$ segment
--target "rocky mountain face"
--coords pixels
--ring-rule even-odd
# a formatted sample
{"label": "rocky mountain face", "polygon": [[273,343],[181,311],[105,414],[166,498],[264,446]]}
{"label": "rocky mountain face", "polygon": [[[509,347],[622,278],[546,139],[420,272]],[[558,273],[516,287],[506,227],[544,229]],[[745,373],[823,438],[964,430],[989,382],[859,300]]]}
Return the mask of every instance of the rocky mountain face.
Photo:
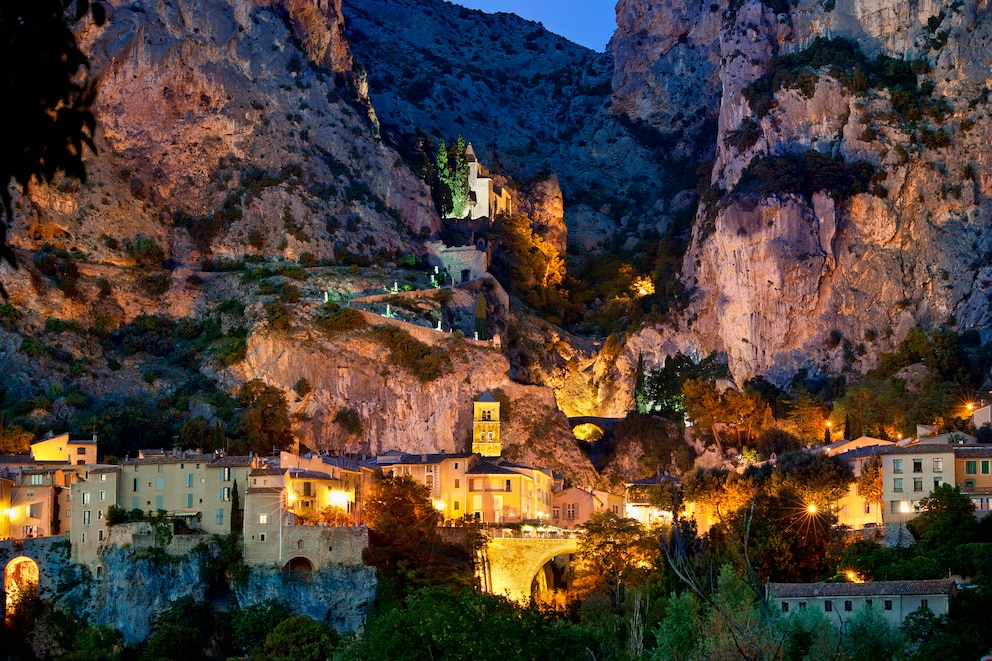
{"label": "rocky mountain face", "polygon": [[[620,244],[649,230],[664,231],[670,222],[671,181],[679,179],[667,159],[670,155],[655,130],[610,111],[612,64],[610,56],[590,51],[547,31],[541,25],[510,14],[487,14],[438,0],[345,0],[343,7],[349,38],[359,64],[368,71],[370,96],[389,138],[413,148],[425,133],[434,140],[462,135],[472,144],[481,161],[514,180],[517,192],[525,193],[526,184],[555,177],[563,195],[563,208],[570,242],[584,251]],[[534,196],[541,201],[546,195],[540,188]]]}
{"label": "rocky mountain face", "polygon": [[[718,111],[718,128],[709,192],[701,202],[681,274],[692,300],[671,326],[643,329],[627,343],[627,365],[640,353],[656,362],[675,352],[725,352],[736,379],[763,374],[782,381],[801,367],[832,373],[863,370],[915,325],[946,325],[961,330],[978,328],[987,340],[990,239],[988,69],[991,31],[987,3],[908,2],[893,0],[695,2],[632,0],[618,3],[619,28],[614,39],[614,109],[662,126],[674,121],[685,100]],[[839,56],[816,37],[842,38],[865,56],[860,66]],[[787,180],[795,165],[814,184],[804,190]],[[828,168],[840,178],[817,178],[833,162],[848,168]],[[898,63],[912,72],[895,82]],[[860,160],[869,165],[855,177],[852,167]],[[878,55],[893,58],[872,70]],[[831,157],[831,162],[809,156],[809,152]]]}

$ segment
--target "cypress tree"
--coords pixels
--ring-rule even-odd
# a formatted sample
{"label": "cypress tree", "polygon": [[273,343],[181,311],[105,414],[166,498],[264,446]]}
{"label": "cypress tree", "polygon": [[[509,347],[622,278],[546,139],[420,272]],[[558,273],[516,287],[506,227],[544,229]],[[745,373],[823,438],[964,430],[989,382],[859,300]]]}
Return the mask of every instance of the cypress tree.
{"label": "cypress tree", "polygon": [[451,181],[452,215],[457,218],[463,218],[469,214],[470,195],[468,179],[468,166],[465,155],[466,149],[466,144],[463,137],[459,135],[454,149]]}
{"label": "cypress tree", "polygon": [[487,303],[484,293],[480,292],[475,305],[475,327],[478,335],[478,339],[483,340],[487,339]]}
{"label": "cypress tree", "polygon": [[439,142],[435,159],[435,165],[437,180],[437,185],[432,191],[437,211],[441,217],[449,217],[452,212],[452,177],[449,165],[448,150],[443,137]]}

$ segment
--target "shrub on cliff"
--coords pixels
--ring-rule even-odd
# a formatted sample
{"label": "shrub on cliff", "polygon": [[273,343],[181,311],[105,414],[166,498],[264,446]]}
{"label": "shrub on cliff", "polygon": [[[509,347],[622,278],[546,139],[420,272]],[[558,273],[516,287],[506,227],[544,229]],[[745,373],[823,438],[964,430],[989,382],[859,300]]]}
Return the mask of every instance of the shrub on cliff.
{"label": "shrub on cliff", "polygon": [[422,382],[430,382],[451,371],[451,362],[448,352],[442,348],[434,348],[412,337],[409,332],[392,326],[380,326],[374,329],[374,337],[390,350],[389,363],[402,367],[415,376]]}

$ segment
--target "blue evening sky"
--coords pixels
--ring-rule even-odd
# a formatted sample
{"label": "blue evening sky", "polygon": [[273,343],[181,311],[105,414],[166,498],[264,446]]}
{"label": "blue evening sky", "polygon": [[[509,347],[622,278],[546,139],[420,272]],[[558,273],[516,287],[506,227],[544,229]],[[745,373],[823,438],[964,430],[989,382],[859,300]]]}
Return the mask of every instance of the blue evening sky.
{"label": "blue evening sky", "polygon": [[491,13],[500,12],[509,12],[530,20],[541,22],[545,28],[574,42],[600,52],[604,50],[616,27],[615,12],[616,0],[450,0],[457,4]]}

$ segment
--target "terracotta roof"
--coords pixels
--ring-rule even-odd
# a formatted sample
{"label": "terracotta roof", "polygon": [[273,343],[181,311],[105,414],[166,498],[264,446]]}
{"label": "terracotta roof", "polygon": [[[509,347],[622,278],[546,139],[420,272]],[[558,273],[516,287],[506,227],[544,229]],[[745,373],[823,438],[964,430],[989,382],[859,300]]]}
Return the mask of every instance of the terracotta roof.
{"label": "terracotta roof", "polygon": [[767,588],[770,595],[777,598],[818,597],[840,597],[851,596],[855,597],[950,594],[955,585],[955,581],[951,579],[940,579],[936,580],[900,581],[881,581],[861,583],[768,583]]}

